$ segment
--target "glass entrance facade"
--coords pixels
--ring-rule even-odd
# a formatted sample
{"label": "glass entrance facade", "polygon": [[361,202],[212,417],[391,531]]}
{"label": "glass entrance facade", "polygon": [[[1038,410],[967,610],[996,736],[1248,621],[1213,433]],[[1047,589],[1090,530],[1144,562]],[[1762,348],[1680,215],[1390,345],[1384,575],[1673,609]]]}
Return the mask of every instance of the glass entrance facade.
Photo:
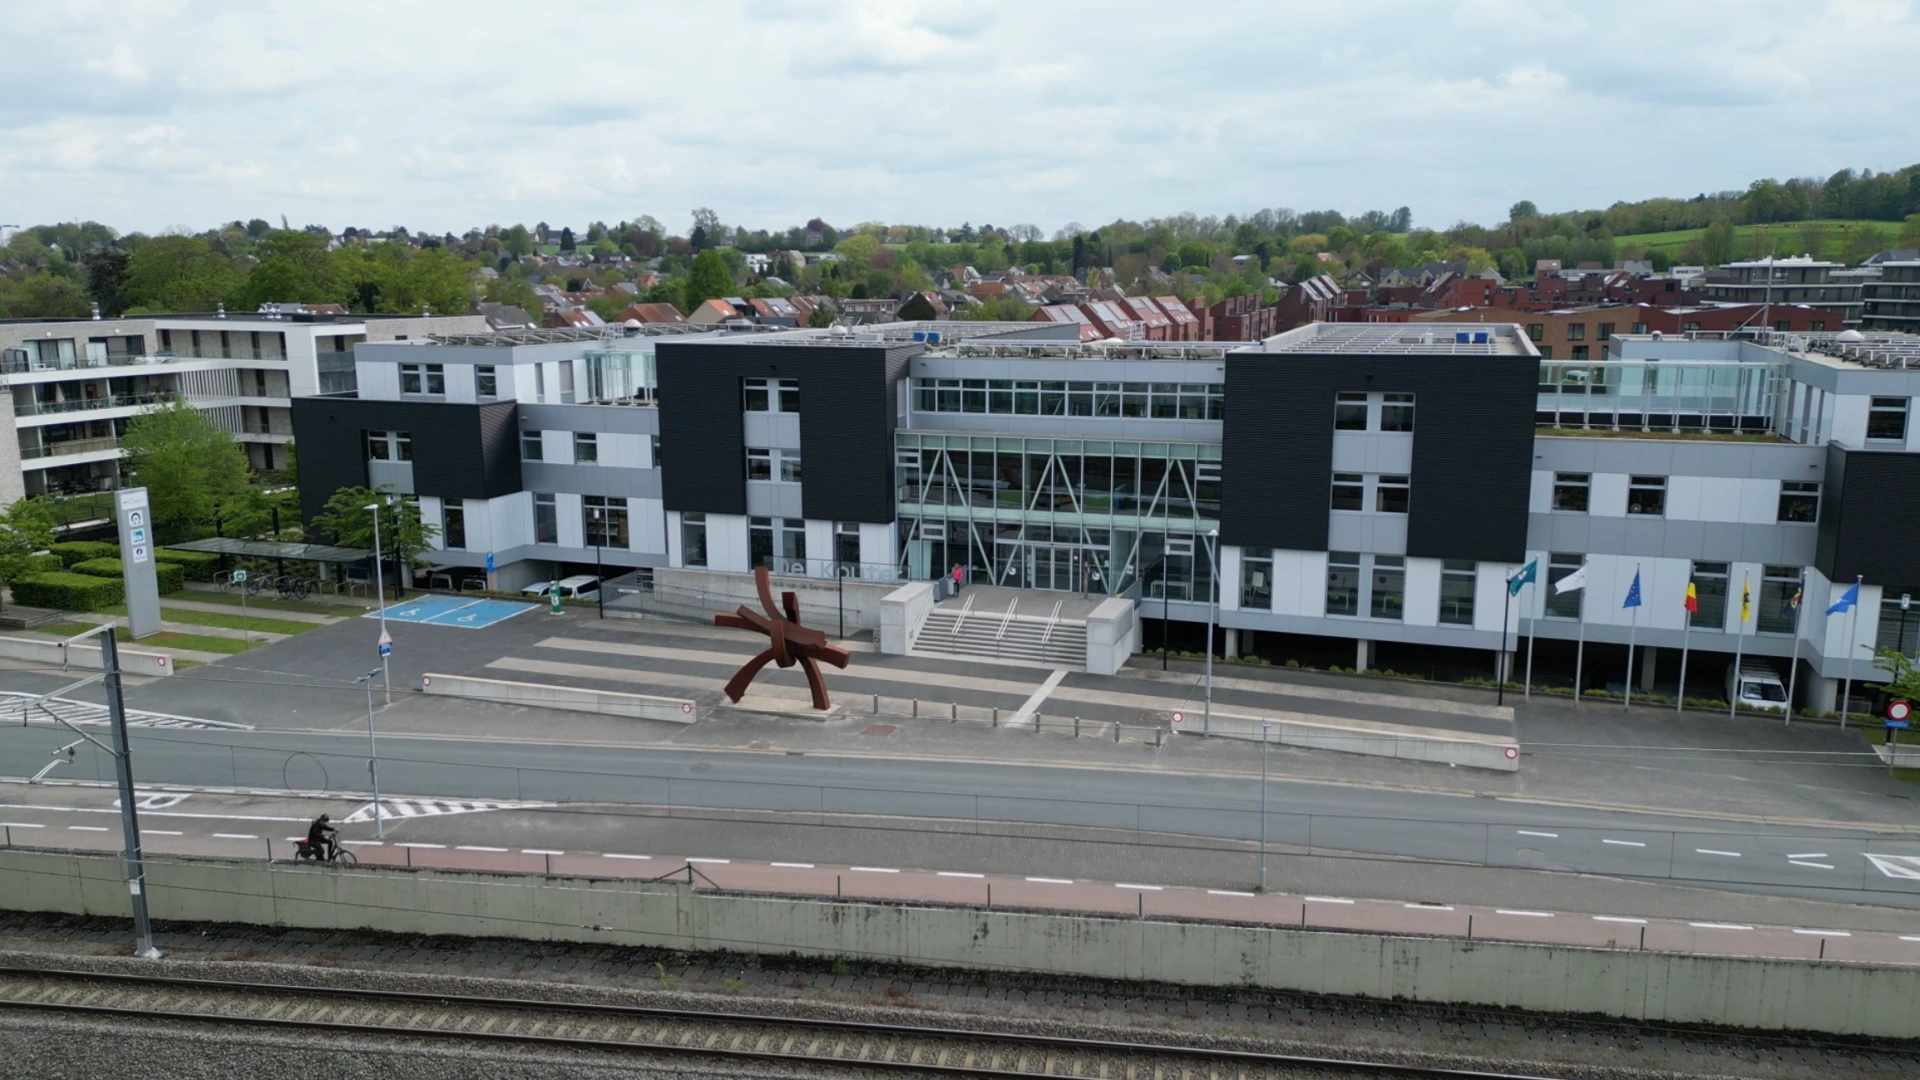
{"label": "glass entrance facade", "polygon": [[1212,574],[1205,533],[1217,526],[1221,495],[1220,447],[1212,444],[1009,437],[900,431],[896,436],[897,507],[901,524],[903,570],[913,579],[940,576],[959,563],[971,581],[1025,588],[1117,594],[1132,591],[1177,599],[1205,599]]}

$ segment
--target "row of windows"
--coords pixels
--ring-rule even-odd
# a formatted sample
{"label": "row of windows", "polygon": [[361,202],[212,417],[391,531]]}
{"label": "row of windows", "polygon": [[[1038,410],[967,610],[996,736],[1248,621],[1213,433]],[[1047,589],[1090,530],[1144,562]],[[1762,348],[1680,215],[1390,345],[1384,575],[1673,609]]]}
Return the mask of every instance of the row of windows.
{"label": "row of windows", "polygon": [[1336,430],[1349,430],[1411,433],[1414,429],[1414,395],[1410,393],[1371,393],[1363,391],[1339,392],[1336,396],[1334,426]]}
{"label": "row of windows", "polygon": [[[1384,475],[1370,476],[1365,474],[1335,473],[1332,486],[1331,509],[1337,511],[1364,511],[1371,505],[1374,512],[1404,514],[1409,513],[1410,495],[1410,478],[1402,475]],[[1366,496],[1368,485],[1373,488],[1374,498],[1370,505]]]}
{"label": "row of windows", "polygon": [[742,380],[743,410],[749,412],[778,412],[797,413],[799,409],[799,383],[796,379],[747,378]]}
{"label": "row of windows", "polygon": [[[1586,323],[1570,322],[1565,325],[1567,341],[1580,341],[1586,338]],[[1600,341],[1610,340],[1614,333],[1616,323],[1606,322],[1597,324],[1596,339]],[[1528,338],[1537,343],[1544,339],[1544,324],[1527,324]],[[1645,333],[1646,325],[1641,323],[1633,323],[1632,333],[1639,334]]]}
{"label": "row of windows", "polygon": [[[592,465],[599,464],[598,437],[595,432],[572,432],[573,444],[573,464]],[[522,432],[521,441],[522,461],[539,462],[544,460],[545,436],[539,431]],[[657,468],[661,467],[661,452],[659,435],[650,435],[650,442],[652,467]]]}
{"label": "row of windows", "polygon": [[[1796,566],[1764,565],[1759,583],[1745,582],[1757,633],[1789,635],[1795,631],[1802,599],[1802,570]],[[1730,563],[1696,561],[1691,564],[1691,581],[1696,592],[1697,609],[1690,618],[1691,625],[1707,629],[1725,627],[1730,594]],[[1560,593],[1550,589],[1545,590],[1545,618],[1575,620],[1580,619],[1585,588]],[[1585,561],[1581,554],[1555,552],[1548,556],[1548,584],[1553,584],[1578,571]]]}
{"label": "row of windows", "polygon": [[[1325,610],[1329,616],[1370,618],[1397,621],[1404,619],[1406,561],[1404,556],[1329,551]],[[1470,560],[1443,560],[1438,621],[1443,625],[1473,626],[1476,585],[1476,566]],[[1270,606],[1270,593],[1260,589],[1254,593],[1254,606]],[[1243,564],[1242,606],[1247,606],[1247,574]]]}
{"label": "row of windows", "polygon": [[[1818,518],[1820,484],[1815,482],[1782,482],[1776,512],[1776,521],[1786,523],[1816,523]],[[1627,514],[1637,516],[1664,517],[1667,500],[1668,477],[1631,475],[1629,479]],[[1591,474],[1555,472],[1550,508],[1556,512],[1587,513],[1590,506]]]}
{"label": "row of windows", "polygon": [[1224,420],[1224,385],[1138,382],[1072,382],[933,378],[912,379],[915,410],[923,412],[1205,420]]}
{"label": "row of windows", "polygon": [[[804,520],[796,519],[749,517],[749,549],[751,565],[779,567],[779,559],[796,565],[782,568],[794,573],[808,573]],[[682,566],[702,569],[709,565],[708,527],[706,514],[688,512],[681,515],[681,542]],[[856,566],[860,563],[859,524],[852,522],[840,522],[835,525],[833,559],[845,566]]]}
{"label": "row of windows", "polygon": [[[400,391],[403,395],[429,395],[442,396],[446,393],[445,364],[403,363],[399,365]],[[497,368],[492,365],[479,365],[474,368],[477,398],[491,398],[498,396]]]}
{"label": "row of windows", "polygon": [[747,448],[745,452],[746,468],[746,480],[771,481],[798,483],[802,480],[800,451],[790,449]]}

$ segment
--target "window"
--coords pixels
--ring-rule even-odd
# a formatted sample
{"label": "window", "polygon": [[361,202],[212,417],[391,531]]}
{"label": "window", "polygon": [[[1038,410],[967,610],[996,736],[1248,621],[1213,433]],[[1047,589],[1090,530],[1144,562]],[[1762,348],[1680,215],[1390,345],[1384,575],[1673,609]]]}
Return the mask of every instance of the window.
{"label": "window", "polygon": [[587,432],[574,432],[574,460],[576,464],[598,464],[597,433]]}
{"label": "window", "polygon": [[1408,513],[1409,499],[1409,478],[1405,476],[1383,475],[1378,478],[1376,489],[1376,511],[1380,513],[1389,513],[1402,514]]}
{"label": "window", "polygon": [[1370,611],[1373,618],[1401,621],[1404,605],[1405,579],[1405,559],[1400,556],[1374,555],[1371,588]]}
{"label": "window", "polygon": [[404,363],[400,365],[401,394],[445,395],[444,365],[436,364]]}
{"label": "window", "polygon": [[792,567],[791,572],[806,574],[805,560],[806,556],[804,519],[776,519],[779,543],[779,551],[782,558],[798,565]]}
{"label": "window", "polygon": [[747,480],[771,481],[776,480],[785,482],[798,483],[802,478],[800,451],[789,449],[746,448],[746,476]]}
{"label": "window", "polygon": [[782,482],[797,483],[801,482],[802,478],[801,460],[798,451],[792,450],[781,450],[779,457],[779,478]]}
{"label": "window", "polygon": [[1443,560],[1442,569],[1439,622],[1444,625],[1473,626],[1477,576],[1475,563],[1467,560]]}
{"label": "window", "polygon": [[534,494],[534,505],[535,543],[554,544],[558,542],[557,521],[557,503],[556,496],[552,494]]}
{"label": "window", "polygon": [[1820,484],[1815,482],[1782,482],[1776,519],[1780,522],[1801,523],[1816,523],[1818,516]]}
{"label": "window", "polygon": [[1637,476],[1630,476],[1627,511],[1630,515],[1663,516],[1667,478],[1660,476]]}
{"label": "window", "polygon": [[522,456],[523,461],[536,462],[543,460],[543,435],[540,431],[522,432],[521,441]]}
{"label": "window", "polygon": [[1630,333],[1637,335],[1645,335],[1648,331],[1648,324],[1636,322],[1631,324]]}
{"label": "window", "polygon": [[1876,644],[1911,656],[1920,651],[1920,604],[1912,594],[1904,592],[1897,597],[1889,595],[1883,597],[1878,625]]}
{"label": "window", "polygon": [[1414,429],[1414,395],[1410,393],[1385,393],[1382,399],[1380,431],[1404,432],[1411,433]]}
{"label": "window", "polygon": [[1571,322],[1566,325],[1566,337],[1568,341],[1584,341],[1586,337],[1586,327],[1584,323]]}
{"label": "window", "polygon": [[1589,353],[1589,347],[1584,345],[1571,346],[1570,360],[1586,360],[1590,358]]}
{"label": "window", "polygon": [[1598,323],[1596,338],[1600,341],[1609,341],[1613,335],[1615,327],[1614,323]]}
{"label": "window", "polygon": [[583,500],[583,531],[587,546],[625,548],[629,546],[628,537],[629,512],[625,497],[585,496]]}
{"label": "window", "polygon": [[1552,510],[1584,513],[1589,510],[1590,474],[1570,473],[1556,473],[1553,491]]}
{"label": "window", "polygon": [[746,480],[768,481],[773,479],[773,450],[758,448],[748,448],[746,452]]}
{"label": "window", "polygon": [[1907,422],[1909,399],[1897,397],[1872,397],[1868,416],[1866,438],[1870,440],[1904,441]]}
{"label": "window", "polygon": [[858,522],[838,522],[835,527],[835,541],[834,556],[840,575],[856,577],[860,576],[858,569],[860,564],[860,527]]}
{"label": "window", "polygon": [[1825,328],[1825,320],[1810,320],[1808,326],[1809,332],[1824,332]]}
{"label": "window", "polygon": [[476,396],[482,398],[497,397],[498,384],[497,380],[496,367],[491,365],[477,365],[475,369]]}
{"label": "window", "polygon": [[1700,330],[1702,324],[1696,320],[1694,321],[1687,321],[1683,322],[1682,327],[1683,332],[1696,332]]}
{"label": "window", "polygon": [[1798,566],[1764,566],[1756,616],[1756,629],[1757,633],[1790,634],[1796,631],[1800,606],[1803,602],[1801,571]]}
{"label": "window", "polygon": [[662,467],[661,437],[657,434],[649,435],[651,467],[657,469]]}
{"label": "window", "polygon": [[[1545,614],[1546,618],[1580,619],[1584,588],[1560,593],[1549,587],[1545,592]],[[1549,558],[1549,569],[1548,582],[1550,586],[1580,569],[1584,560],[1580,554],[1552,553]]]}
{"label": "window", "polygon": [[445,500],[443,507],[443,518],[441,542],[441,548],[445,550],[462,549],[466,546],[464,503],[458,500]]}
{"label": "window", "polygon": [[1533,323],[1527,325],[1526,331],[1529,339],[1536,343],[1542,341],[1544,337],[1544,324]]}
{"label": "window", "polygon": [[1242,609],[1270,610],[1272,606],[1272,557],[1270,548],[1246,547],[1241,550],[1241,582],[1240,605]]}
{"label": "window", "polygon": [[686,567],[705,568],[708,564],[707,541],[707,525],[704,513],[681,513],[681,537],[682,565]]}
{"label": "window", "polygon": [[797,379],[748,378],[743,380],[743,407],[746,412],[797,412],[799,408],[799,391]]}
{"label": "window", "polygon": [[1356,616],[1358,612],[1358,599],[1360,580],[1360,554],[1352,552],[1329,552],[1329,566],[1326,605],[1328,615]]}
{"label": "window", "polygon": [[1550,360],[1553,356],[1553,350],[1552,346],[1542,345],[1537,347],[1541,358]]}
{"label": "window", "polygon": [[401,462],[412,460],[410,432],[374,431],[366,432],[367,444],[367,457],[372,460]]}
{"label": "window", "polygon": [[752,412],[762,412],[771,411],[771,403],[768,380],[759,378],[743,379],[743,411]]}
{"label": "window", "polygon": [[423,392],[423,379],[422,372],[423,364],[400,364],[399,368],[400,378],[400,389],[402,394],[419,394]]}
{"label": "window", "polygon": [[1335,510],[1364,511],[1364,476],[1360,474],[1336,473],[1333,478],[1331,509]]}
{"label": "window", "polygon": [[1368,396],[1365,392],[1341,392],[1336,394],[1336,412],[1334,425],[1336,430],[1367,430]]}
{"label": "window", "polygon": [[1697,609],[1691,616],[1691,625],[1714,629],[1725,629],[1730,564],[1723,562],[1693,562],[1690,580],[1695,589]]}
{"label": "window", "polygon": [[1791,330],[1791,324],[1790,320],[1778,320],[1773,325],[1773,329],[1778,332],[1787,332]]}
{"label": "window", "polygon": [[774,540],[773,519],[762,517],[749,517],[749,565],[753,567],[766,566],[771,567],[774,550]]}

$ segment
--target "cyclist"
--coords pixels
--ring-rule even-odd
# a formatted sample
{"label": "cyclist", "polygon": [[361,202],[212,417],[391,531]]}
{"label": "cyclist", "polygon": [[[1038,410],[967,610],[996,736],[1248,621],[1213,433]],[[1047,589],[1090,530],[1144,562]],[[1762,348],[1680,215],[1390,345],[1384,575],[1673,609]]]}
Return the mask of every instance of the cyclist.
{"label": "cyclist", "polygon": [[316,860],[326,862],[333,861],[337,843],[333,838],[338,832],[330,824],[330,815],[323,813],[310,824],[308,836],[308,847]]}

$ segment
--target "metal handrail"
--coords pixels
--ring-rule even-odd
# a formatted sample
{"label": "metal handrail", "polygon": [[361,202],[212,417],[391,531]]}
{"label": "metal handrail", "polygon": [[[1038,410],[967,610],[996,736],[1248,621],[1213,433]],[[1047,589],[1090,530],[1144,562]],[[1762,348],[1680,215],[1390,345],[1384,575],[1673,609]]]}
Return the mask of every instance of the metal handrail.
{"label": "metal handrail", "polygon": [[953,625],[950,629],[950,636],[957,636],[965,619],[970,614],[978,594],[969,594],[960,612],[956,617]]}
{"label": "metal handrail", "polygon": [[1000,627],[995,636],[996,641],[1001,641],[1012,622],[1015,610],[1020,599],[1016,596],[1010,603],[1004,614]]}
{"label": "metal handrail", "polygon": [[1045,645],[1049,642],[1051,634],[1058,623],[1064,601],[1056,601],[1048,620],[1041,639],[1041,644]]}

